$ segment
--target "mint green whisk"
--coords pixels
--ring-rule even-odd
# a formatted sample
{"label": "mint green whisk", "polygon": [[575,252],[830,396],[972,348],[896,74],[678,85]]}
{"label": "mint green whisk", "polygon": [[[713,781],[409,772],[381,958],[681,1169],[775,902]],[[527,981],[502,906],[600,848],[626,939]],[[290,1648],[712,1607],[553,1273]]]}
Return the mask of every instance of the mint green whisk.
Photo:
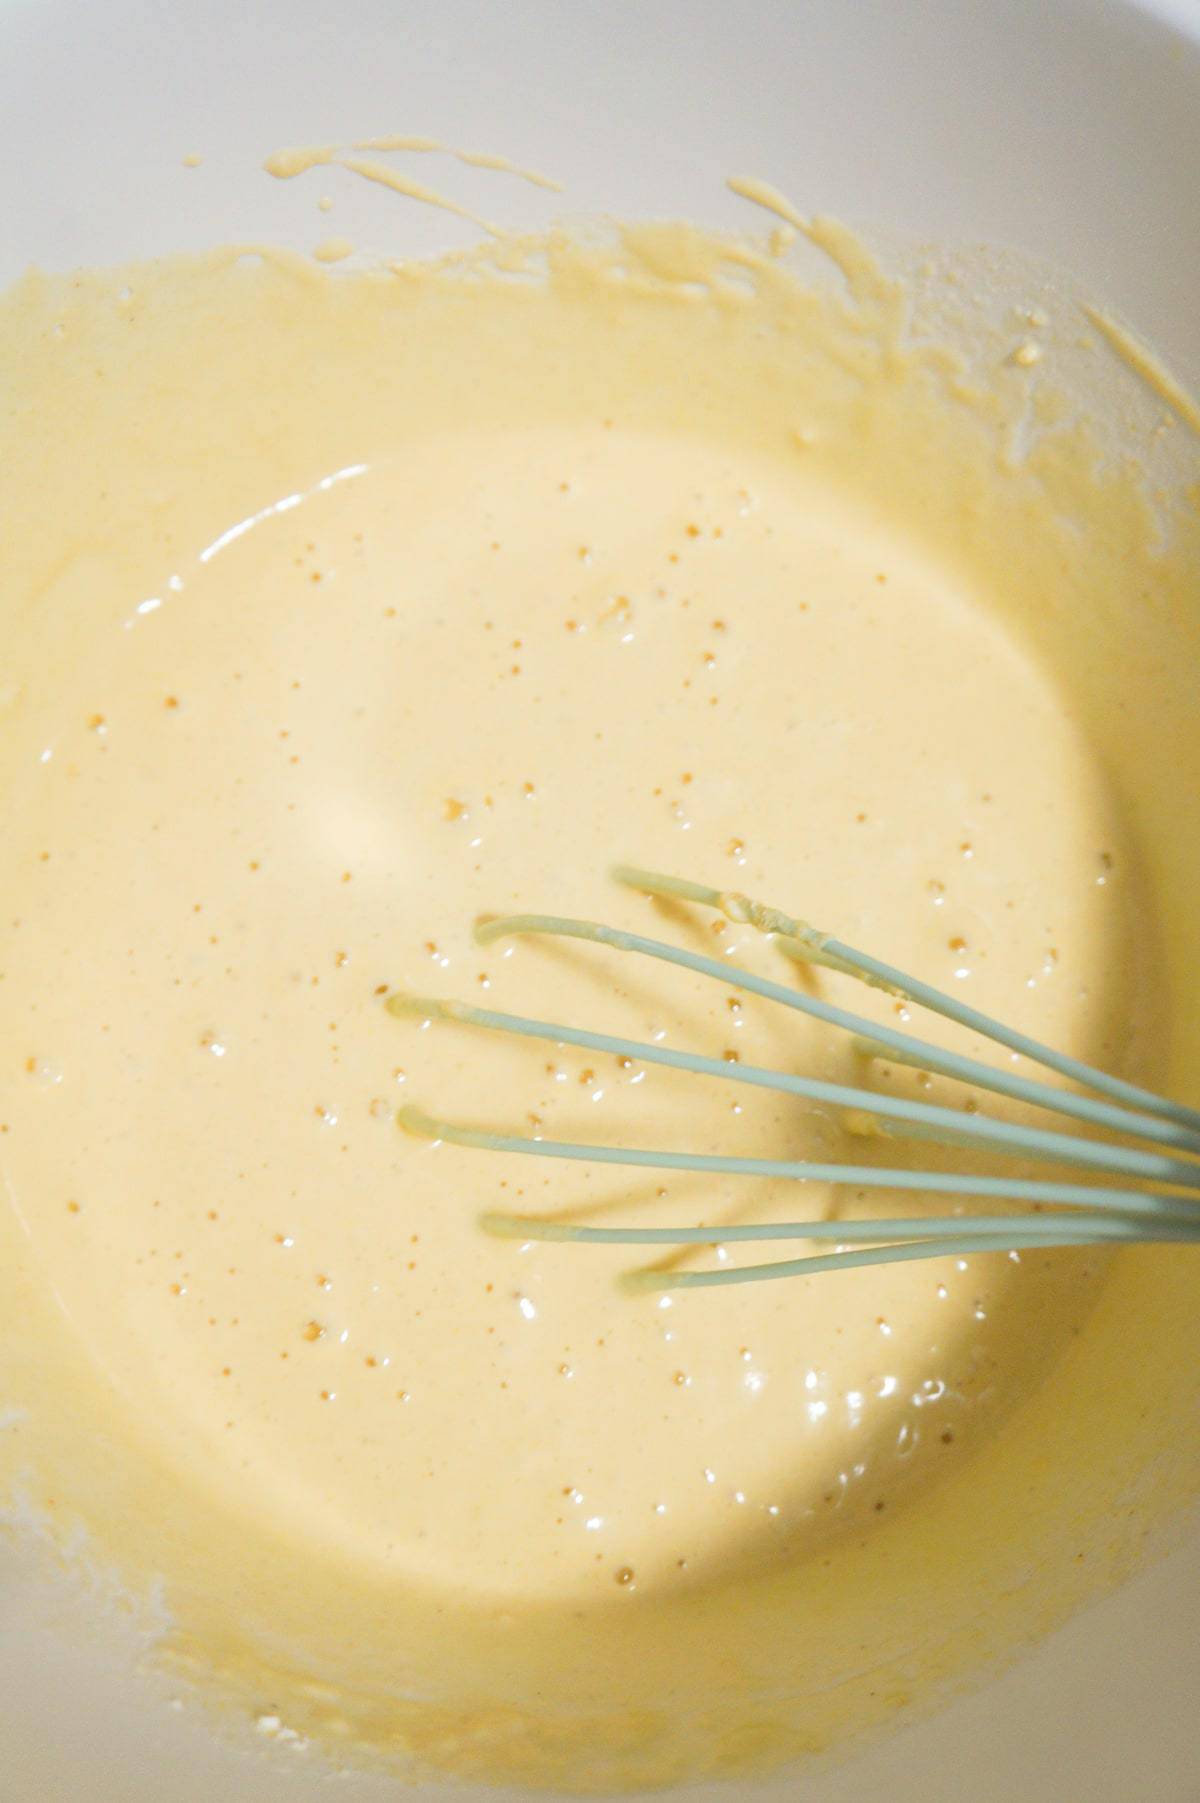
{"label": "mint green whisk", "polygon": [[833,1241],[834,1251],[737,1268],[630,1271],[621,1281],[632,1290],[710,1287],[979,1252],[1139,1242],[1200,1244],[1200,1113],[1064,1055],[802,921],[739,894],[627,866],[616,867],[615,879],[648,895],[696,903],[766,933],[788,958],[840,972],[963,1026],[1077,1086],[1066,1089],[948,1051],[782,984],[671,944],[589,921],[528,913],[484,920],[475,929],[480,945],[527,934],[576,939],[672,964],[847,1030],[862,1054],[918,1067],[1141,1144],[1131,1145],[957,1110],[461,1003],[394,991],[385,1004],[393,1015],[454,1022],[566,1045],[804,1098],[838,1108],[890,1138],[922,1139],[1077,1169],[1120,1182],[1071,1182],[802,1160],[761,1159],[561,1141],[500,1133],[435,1117],[410,1104],[397,1111],[399,1125],[419,1137],[498,1152],[644,1168],[827,1183],[1003,1202],[1003,1213],[851,1221],[826,1219],[716,1227],[600,1227],[490,1211],[480,1222],[493,1235],[531,1241],[651,1245],[712,1245],[739,1242]]}

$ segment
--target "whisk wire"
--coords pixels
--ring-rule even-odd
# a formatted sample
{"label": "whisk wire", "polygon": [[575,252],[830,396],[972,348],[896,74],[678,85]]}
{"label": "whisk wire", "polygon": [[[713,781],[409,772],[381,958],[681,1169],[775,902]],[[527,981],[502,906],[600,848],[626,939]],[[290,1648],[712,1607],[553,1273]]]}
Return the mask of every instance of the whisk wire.
{"label": "whisk wire", "polygon": [[[862,1189],[873,1188],[1019,1201],[1031,1206],[1058,1206],[1161,1219],[1165,1198],[1152,1193],[1022,1179],[831,1162],[779,1160],[628,1147],[503,1134],[480,1127],[434,1118],[412,1104],[397,1110],[398,1125],[416,1137],[483,1149],[544,1158],[711,1175],[734,1175],[777,1181],[834,1183]],[[1169,1198],[1178,1216],[1200,1229],[1200,1204],[1188,1198]]]}
{"label": "whisk wire", "polygon": [[[650,895],[682,897],[716,909],[730,918],[776,936],[784,954],[800,961],[818,961],[936,1013],[1056,1073],[1132,1107],[1174,1122],[1186,1129],[1191,1149],[1200,1152],[1200,1112],[1119,1078],[1035,1040],[948,994],[809,925],[737,892],[719,890],[621,863],[613,868],[613,879]],[[875,1030],[867,1035],[882,1044],[894,1045],[894,1037]],[[1056,1105],[1061,1109],[1063,1097],[1057,1091]]]}
{"label": "whisk wire", "polygon": [[[1074,1136],[1002,1122],[984,1114],[966,1115],[950,1109],[760,1067],[679,1051],[662,1045],[626,1039],[458,1003],[443,1004],[397,991],[387,1002],[391,1013],[455,1019],[463,1023],[560,1044],[576,1044],[586,1049],[797,1096],[901,1124],[906,1131],[943,1142],[978,1144],[1015,1155],[1035,1157],[1187,1188],[1200,1197],[1200,1166],[1137,1148],[1095,1143]],[[724,981],[735,981],[729,970],[715,966]]]}

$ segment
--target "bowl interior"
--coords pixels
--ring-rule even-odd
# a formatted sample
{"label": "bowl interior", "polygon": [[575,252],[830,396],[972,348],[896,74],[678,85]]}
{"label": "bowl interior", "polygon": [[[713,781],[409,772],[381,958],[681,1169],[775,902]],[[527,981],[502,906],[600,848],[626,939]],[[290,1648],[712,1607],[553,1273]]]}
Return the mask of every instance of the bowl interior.
{"label": "bowl interior", "polygon": [[[724,178],[762,175],[813,209],[919,240],[1010,244],[1070,269],[1081,286],[1129,319],[1194,387],[1200,387],[1200,234],[1186,230],[1200,187],[1200,7],[1172,9],[1198,33],[1193,42],[1139,9],[1091,0],[1005,0],[986,9],[933,0],[918,9],[812,0],[800,8],[749,0],[737,9],[655,0],[635,10],[523,0],[499,10],[471,0],[422,0],[399,11],[386,0],[356,0],[335,14],[309,0],[172,12],[125,0],[83,16],[63,0],[25,0],[0,15],[0,93],[8,156],[0,161],[0,198],[8,225],[0,272],[6,282],[31,261],[57,269],[233,240],[282,242],[306,250],[317,240],[310,194],[269,181],[260,163],[277,146],[405,130],[512,157],[565,181],[566,200],[531,189],[485,193],[503,223],[541,225],[560,212],[690,216],[725,225],[743,218]],[[804,1786],[813,1803],[881,1794],[951,1802],[968,1770],[976,1803],[1062,1803],[1061,1765],[1069,1756],[1073,1793],[1118,1803],[1138,1794],[1187,1803],[1200,1781],[1190,1719],[1200,1539],[1073,1623],[986,1691]],[[246,1803],[302,1803],[327,1791],[320,1774],[218,1741],[194,1711],[167,1708],[167,1693],[128,1675],[135,1648],[114,1624],[97,1631],[91,1609],[29,1577],[4,1552],[5,1608],[0,1615],[0,1722],[13,1797],[207,1800],[219,1786]],[[338,195],[337,229],[364,249],[419,255],[471,241],[472,228],[348,184]],[[443,185],[467,203],[483,193],[484,173],[460,168]],[[388,1782],[358,1775],[338,1788],[357,1803],[392,1793]],[[786,1777],[761,1794],[793,1795]]]}

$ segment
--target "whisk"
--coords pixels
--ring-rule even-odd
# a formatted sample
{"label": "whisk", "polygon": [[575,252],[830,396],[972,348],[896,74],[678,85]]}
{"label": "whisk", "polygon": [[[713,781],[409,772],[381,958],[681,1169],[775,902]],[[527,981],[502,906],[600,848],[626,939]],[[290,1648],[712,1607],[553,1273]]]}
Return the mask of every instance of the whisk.
{"label": "whisk", "polygon": [[758,1264],[707,1269],[640,1269],[623,1274],[623,1286],[635,1290],[713,1287],[973,1253],[1135,1242],[1200,1243],[1200,1113],[1065,1055],[818,929],[741,894],[621,864],[614,879],[647,895],[696,904],[763,932],[788,959],[845,974],[910,1004],[932,1011],[1078,1087],[1063,1088],[938,1047],[798,990],[669,943],[586,920],[526,913],[485,919],[475,927],[478,944],[532,934],[578,940],[675,965],[845,1030],[862,1056],[916,1067],[1046,1111],[1118,1139],[1017,1124],[979,1111],[973,1113],[555,1023],[397,991],[385,1003],[392,1015],[455,1022],[653,1064],[814,1101],[840,1110],[850,1130],[987,1151],[1079,1170],[1122,1183],[1074,1182],[848,1163],[739,1157],[572,1142],[507,1134],[433,1117],[412,1104],[397,1111],[399,1126],[419,1137],[504,1153],[654,1169],[907,1191],[1005,1204],[1004,1211],[861,1220],[829,1219],[687,1227],[596,1226],[490,1211],[480,1221],[490,1234],[529,1241],[712,1247],[734,1242],[833,1241],[832,1251]]}

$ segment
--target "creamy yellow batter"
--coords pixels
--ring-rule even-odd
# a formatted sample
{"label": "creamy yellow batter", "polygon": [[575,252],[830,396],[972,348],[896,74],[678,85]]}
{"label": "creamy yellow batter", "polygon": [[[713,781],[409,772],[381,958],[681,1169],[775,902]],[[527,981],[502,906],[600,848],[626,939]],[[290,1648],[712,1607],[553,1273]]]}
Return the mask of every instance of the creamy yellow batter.
{"label": "creamy yellow batter", "polygon": [[[1005,376],[982,404],[950,350],[904,348],[901,293],[839,227],[796,219],[849,275],[851,300],[806,291],[766,249],[674,227],[513,244],[438,267],[330,275],[288,257],[223,255],[59,282],[31,275],[2,306],[10,657],[0,694],[0,764],[8,831],[0,897],[0,1163],[11,1208],[5,1454],[43,1520],[83,1524],[134,1589],[160,1579],[175,1621],[170,1650],[253,1709],[369,1755],[582,1786],[655,1780],[795,1753],[865,1724],[1006,1634],[1003,1606],[978,1646],[978,1610],[1069,1518],[1087,1428],[1095,1521],[1142,1428],[1087,1414],[1086,1397],[1114,1389],[1103,1336],[1141,1281],[1169,1324],[1187,1293],[1172,1254],[989,1256],[659,1299],[619,1293],[627,1250],[497,1243],[477,1231],[486,1207],[646,1224],[857,1213],[912,1204],[778,1184],[614,1174],[416,1143],[395,1129],[401,1100],[527,1132],[762,1156],[965,1162],[966,1155],[861,1146],[832,1114],[613,1060],[391,1018],[385,994],[405,987],[973,1107],[954,1085],[863,1061],[829,1030],[687,975],[545,942],[475,947],[471,924],[485,910],[546,907],[663,934],[779,976],[779,957],[754,934],[617,890],[604,874],[618,856],[763,894],[1088,1060],[1187,1092],[1188,1020],[1169,1005],[1185,941],[1167,902],[1187,860],[1160,777],[1195,765],[1196,517],[1183,506],[1165,541],[1131,474],[1104,469],[1081,432],[1047,434],[1014,466]],[[892,1020],[897,1003],[820,974],[817,991]],[[77,1428],[101,1408],[110,1437],[98,1448]],[[1021,1525],[1041,1482],[1059,1506]]]}

